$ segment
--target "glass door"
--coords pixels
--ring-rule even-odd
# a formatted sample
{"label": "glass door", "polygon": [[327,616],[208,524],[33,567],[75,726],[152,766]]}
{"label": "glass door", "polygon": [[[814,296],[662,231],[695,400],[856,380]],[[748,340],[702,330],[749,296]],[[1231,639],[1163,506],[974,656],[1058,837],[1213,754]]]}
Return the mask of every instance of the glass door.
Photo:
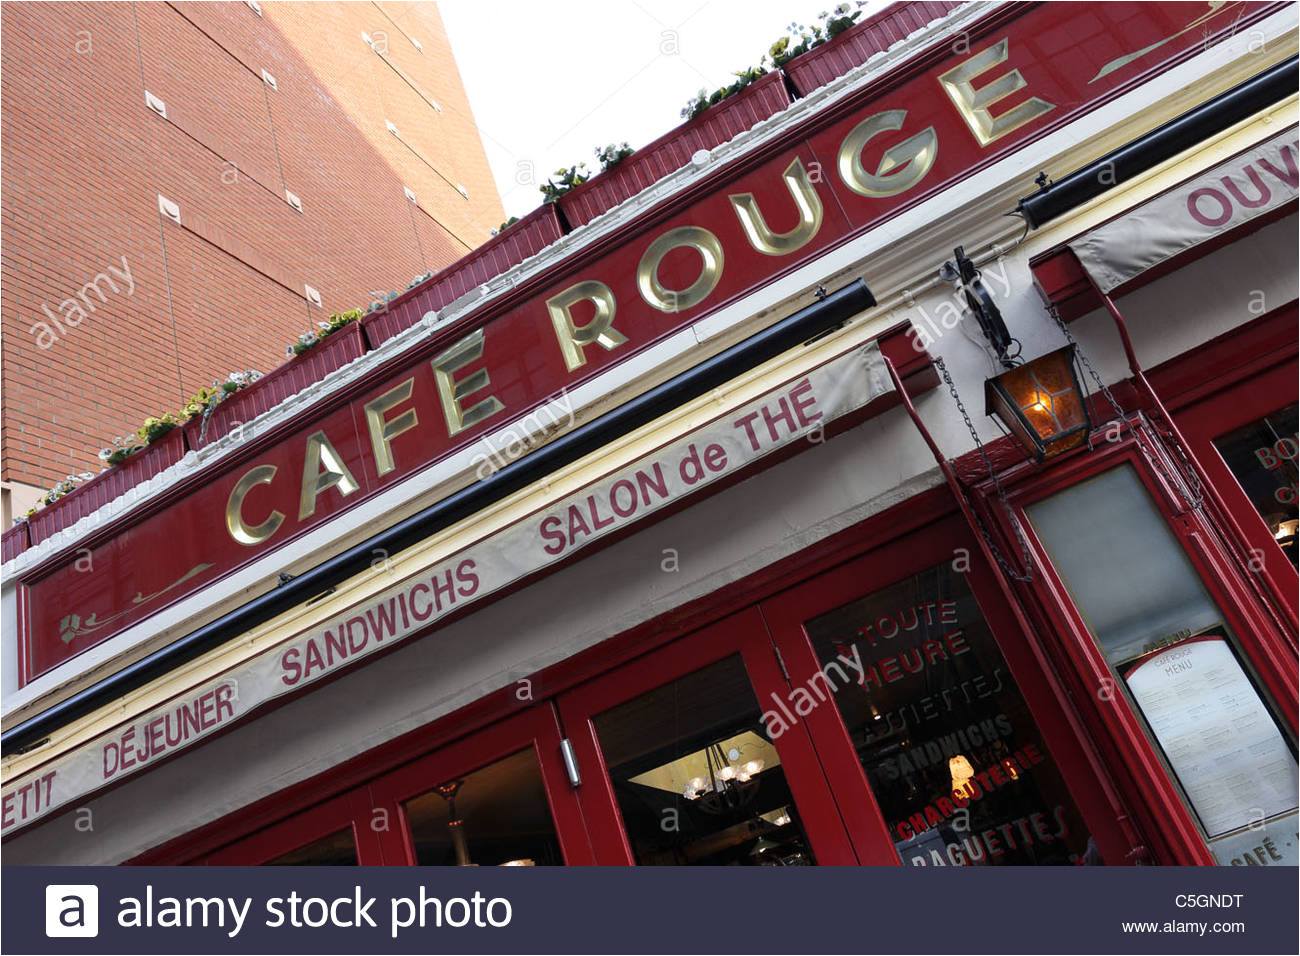
{"label": "glass door", "polygon": [[517,715],[484,728],[376,780],[371,786],[370,826],[378,831],[386,864],[436,866],[547,866],[592,864],[593,858],[576,798],[562,762],[559,728],[553,706],[549,702],[532,705]]}
{"label": "glass door", "polygon": [[807,724],[862,863],[947,866],[1100,864],[1122,846],[1091,772],[1050,688],[1040,677],[1031,649],[994,592],[964,526],[955,520],[921,530],[762,603],[761,608],[791,675],[791,692],[780,708]]}
{"label": "glass door", "polygon": [[560,697],[560,716],[571,738],[584,781],[578,792],[600,864],[680,865],[782,865],[851,864],[857,861],[804,726],[798,721],[785,723],[773,706],[790,691],[760,614],[753,607],[627,664]]}

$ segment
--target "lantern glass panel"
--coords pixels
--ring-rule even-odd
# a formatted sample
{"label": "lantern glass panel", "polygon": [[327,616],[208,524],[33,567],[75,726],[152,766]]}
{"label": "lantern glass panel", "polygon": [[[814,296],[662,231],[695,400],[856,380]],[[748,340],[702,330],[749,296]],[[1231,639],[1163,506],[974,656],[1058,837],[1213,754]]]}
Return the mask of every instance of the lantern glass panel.
{"label": "lantern glass panel", "polygon": [[1005,372],[987,382],[988,412],[997,416],[1024,447],[1041,459],[1047,459],[1080,445],[1085,441],[1090,424],[1083,393],[1075,373],[1074,348],[1072,344]]}

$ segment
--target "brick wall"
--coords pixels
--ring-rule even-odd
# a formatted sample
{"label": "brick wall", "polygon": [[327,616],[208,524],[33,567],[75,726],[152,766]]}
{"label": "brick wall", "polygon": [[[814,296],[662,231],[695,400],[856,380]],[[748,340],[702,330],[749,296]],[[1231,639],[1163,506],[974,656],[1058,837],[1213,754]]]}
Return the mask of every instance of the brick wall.
{"label": "brick wall", "polygon": [[[3,9],[3,149],[0,332],[2,337],[0,479],[44,486],[76,469],[98,471],[97,450],[226,372],[247,368],[267,371],[284,361],[284,347],[329,312],[367,303],[370,290],[402,290],[415,275],[447,265],[489,237],[504,215],[435,4],[268,2],[258,12],[242,2],[4,4]],[[159,213],[159,194],[179,206],[180,223]],[[146,90],[165,105],[166,119],[146,105]],[[307,302],[306,284],[320,291],[321,309]],[[285,200],[286,189],[302,199],[301,213]]]}

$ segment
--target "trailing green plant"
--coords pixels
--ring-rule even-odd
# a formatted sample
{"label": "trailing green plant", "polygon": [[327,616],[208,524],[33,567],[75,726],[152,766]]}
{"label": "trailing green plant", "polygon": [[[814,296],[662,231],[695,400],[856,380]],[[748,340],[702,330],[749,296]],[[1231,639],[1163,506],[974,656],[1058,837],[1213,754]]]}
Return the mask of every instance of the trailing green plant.
{"label": "trailing green plant", "polygon": [[558,183],[555,178],[549,179],[539,187],[545,198],[544,203],[554,203],[563,195],[590,179],[590,174],[587,170],[584,162],[566,168],[562,168],[556,171],[552,177],[558,177]]}
{"label": "trailing green plant", "polygon": [[763,65],[767,58],[763,58],[758,66],[753,66],[733,74],[737,77],[735,81],[710,93],[704,87],[691,99],[681,111],[681,116],[689,120],[697,117],[713,106],[744,89],[766,74],[769,70]]}
{"label": "trailing green plant", "polygon": [[511,216],[493,231],[493,235],[498,235],[514,224],[520,221],[519,217],[515,216]]}
{"label": "trailing green plant", "polygon": [[621,145],[610,144],[604,147],[596,148],[595,153],[601,164],[602,173],[616,166],[633,153],[634,151],[625,140]]}
{"label": "trailing green plant", "polygon": [[833,39],[841,33],[853,26],[861,15],[861,8],[865,6],[865,2],[856,2],[855,4],[841,3],[828,12],[819,14],[821,21],[810,28],[793,21],[787,28],[788,33],[776,41],[768,50],[768,59],[775,68],[781,68],[798,56]]}
{"label": "trailing green plant", "polygon": [[[318,321],[318,329],[300,335],[297,342],[287,348],[286,355],[299,355],[306,351],[347,325],[358,320],[366,313],[359,308],[331,314],[327,320]],[[383,304],[397,296],[397,292],[391,292]]]}
{"label": "trailing green plant", "polygon": [[407,286],[408,291],[418,285],[432,278],[432,271],[427,271],[414,277]]}
{"label": "trailing green plant", "polygon": [[190,420],[207,414],[228,396],[260,379],[262,374],[254,369],[241,372],[230,372],[224,380],[214,380],[211,387],[202,387],[181,407],[181,415]]}

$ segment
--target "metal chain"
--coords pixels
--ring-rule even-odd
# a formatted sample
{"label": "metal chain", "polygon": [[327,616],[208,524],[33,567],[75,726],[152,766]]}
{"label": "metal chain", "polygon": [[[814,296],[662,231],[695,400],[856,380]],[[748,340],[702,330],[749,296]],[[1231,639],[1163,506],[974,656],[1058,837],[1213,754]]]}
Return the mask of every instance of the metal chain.
{"label": "metal chain", "polygon": [[[1148,418],[1158,435],[1173,449],[1178,458],[1183,481],[1173,481],[1159,454],[1147,454],[1152,464],[1173,487],[1185,486],[1187,494],[1179,493],[1192,510],[1199,510],[1203,503],[1203,486],[1182,444],[1160,418],[1157,414]],[[1084,351],[1060,316],[1057,307],[1053,304],[1048,308],[1051,316],[1069,343],[1075,346],[1075,352],[1080,362],[1117,414],[1123,416],[1123,409],[1093,367]]]}
{"label": "metal chain", "polygon": [[1117,415],[1121,416],[1125,413],[1122,407],[1112,394],[1090,362],[1086,354],[1060,316],[1056,305],[1052,303],[1049,307],[1050,314],[1067,341],[1075,347],[1075,353],[1083,367],[1095,383],[1098,389],[1105,397]]}
{"label": "metal chain", "polygon": [[1019,546],[1025,571],[1021,571],[1013,567],[997,546],[977,511],[971,509],[978,531],[988,546],[996,561],[1009,576],[1020,582],[1033,581],[1032,563],[1027,542],[1011,508],[1009,500],[998,479],[995,469],[964,405],[942,358],[937,356],[933,362],[939,370],[981,456],[991,478],[998,497],[1006,511]]}
{"label": "metal chain", "polygon": [[1152,417],[1152,423],[1167,445],[1172,447],[1179,460],[1180,468],[1188,494],[1183,496],[1192,511],[1198,510],[1203,506],[1204,492],[1202,484],[1182,444],[1168,427],[1158,417]]}

